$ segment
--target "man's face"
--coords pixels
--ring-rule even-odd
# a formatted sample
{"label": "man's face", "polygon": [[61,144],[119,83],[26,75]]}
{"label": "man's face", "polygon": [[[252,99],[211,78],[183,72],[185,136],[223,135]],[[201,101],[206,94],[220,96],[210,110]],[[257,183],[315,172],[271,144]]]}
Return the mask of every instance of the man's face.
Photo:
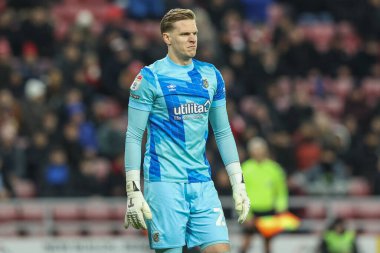
{"label": "man's face", "polygon": [[165,41],[170,46],[171,50],[178,58],[183,59],[187,59],[192,58],[196,55],[197,43],[197,35],[198,31],[195,20],[182,20],[174,23],[171,31],[167,33],[168,37]]}

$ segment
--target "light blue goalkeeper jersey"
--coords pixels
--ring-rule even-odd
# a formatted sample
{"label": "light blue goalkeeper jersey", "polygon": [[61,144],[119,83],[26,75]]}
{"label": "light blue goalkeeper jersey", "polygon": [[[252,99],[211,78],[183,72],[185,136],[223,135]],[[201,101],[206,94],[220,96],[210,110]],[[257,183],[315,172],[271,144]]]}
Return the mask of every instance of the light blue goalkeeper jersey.
{"label": "light blue goalkeeper jersey", "polygon": [[176,65],[168,56],[142,69],[131,86],[129,107],[150,112],[147,125],[147,141],[144,162],[144,179],[150,181],[185,182],[205,182],[211,180],[211,169],[206,157],[206,143],[208,135],[208,121],[209,111],[211,107],[226,106],[224,82],[219,71],[211,64],[195,60],[187,66]]}

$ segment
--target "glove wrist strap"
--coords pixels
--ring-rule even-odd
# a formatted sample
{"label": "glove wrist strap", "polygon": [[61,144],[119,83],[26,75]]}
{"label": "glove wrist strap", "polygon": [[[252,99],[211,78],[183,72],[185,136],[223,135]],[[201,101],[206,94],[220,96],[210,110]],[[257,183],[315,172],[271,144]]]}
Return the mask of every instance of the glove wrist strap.
{"label": "glove wrist strap", "polygon": [[233,162],[235,163],[228,164],[226,167],[227,172],[229,176],[230,182],[233,188],[236,184],[244,183],[244,181],[240,164],[239,162]]}
{"label": "glove wrist strap", "polygon": [[140,178],[140,170],[130,170],[126,172],[126,192],[132,192],[141,191]]}

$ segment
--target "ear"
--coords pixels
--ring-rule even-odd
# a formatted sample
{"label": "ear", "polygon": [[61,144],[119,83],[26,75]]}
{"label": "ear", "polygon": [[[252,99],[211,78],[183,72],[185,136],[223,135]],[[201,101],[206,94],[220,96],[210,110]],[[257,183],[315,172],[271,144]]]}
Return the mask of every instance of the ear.
{"label": "ear", "polygon": [[169,33],[164,33],[163,32],[162,37],[166,45],[169,45],[167,46],[171,45],[171,38]]}

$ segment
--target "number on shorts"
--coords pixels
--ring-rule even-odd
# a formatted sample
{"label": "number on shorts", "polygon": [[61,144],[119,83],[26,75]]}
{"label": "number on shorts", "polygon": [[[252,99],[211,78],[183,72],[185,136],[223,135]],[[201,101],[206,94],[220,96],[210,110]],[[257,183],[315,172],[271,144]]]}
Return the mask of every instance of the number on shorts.
{"label": "number on shorts", "polygon": [[225,218],[224,217],[223,210],[220,208],[216,208],[212,209],[215,210],[213,211],[219,213],[219,215],[216,221],[216,226],[226,226]]}

